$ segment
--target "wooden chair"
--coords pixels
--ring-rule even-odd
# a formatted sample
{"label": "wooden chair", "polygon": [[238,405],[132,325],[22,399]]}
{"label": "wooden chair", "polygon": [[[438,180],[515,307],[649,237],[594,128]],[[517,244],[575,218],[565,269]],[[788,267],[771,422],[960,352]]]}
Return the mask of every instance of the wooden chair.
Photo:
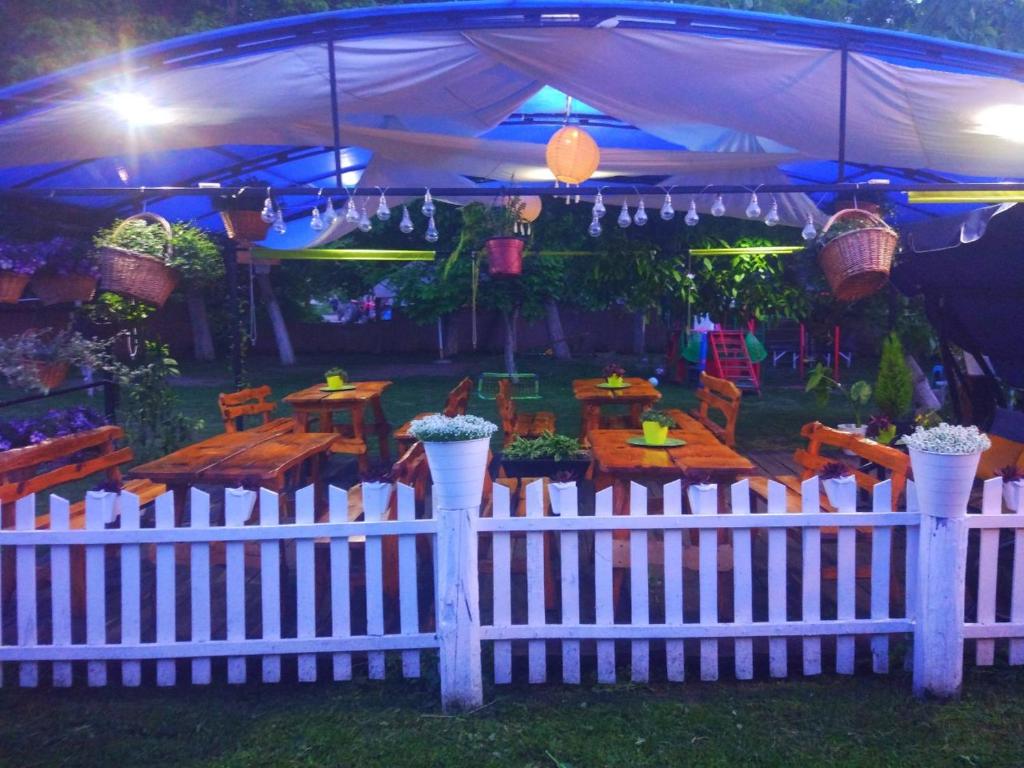
{"label": "wooden chair", "polygon": [[517,436],[528,438],[538,437],[545,431],[555,432],[555,415],[551,412],[519,413],[511,396],[511,383],[506,379],[499,381],[499,386],[496,402],[501,420],[504,437],[503,445],[507,445]]}
{"label": "wooden chair", "polygon": [[276,410],[277,404],[268,400],[271,394],[270,386],[264,385],[259,387],[245,389],[232,393],[222,393],[217,397],[225,432],[238,432],[237,419],[252,415],[260,416],[262,422],[257,426],[251,428],[255,430],[274,430],[292,421],[288,418],[271,419],[271,414]]}
{"label": "wooden chair", "polygon": [[[473,386],[472,379],[466,377],[448,393],[442,413],[446,416],[451,417],[464,414],[468,411],[468,405]],[[401,450],[406,451],[416,442],[409,432],[412,421],[433,415],[432,411],[418,414],[395,431],[393,435]]]}
{"label": "wooden chair", "polygon": [[[738,387],[730,381],[710,376],[703,372],[700,377],[701,387],[695,392],[700,403],[699,408],[692,410],[691,415],[698,420],[722,442],[729,447],[735,447],[735,432],[738,419],[742,393]],[[718,423],[711,418],[709,413],[712,409],[718,411],[724,419],[724,425]]]}

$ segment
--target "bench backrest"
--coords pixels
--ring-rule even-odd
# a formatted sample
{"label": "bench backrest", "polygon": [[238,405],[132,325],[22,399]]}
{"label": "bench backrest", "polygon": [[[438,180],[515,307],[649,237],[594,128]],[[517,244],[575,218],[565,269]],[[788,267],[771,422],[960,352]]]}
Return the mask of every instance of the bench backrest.
{"label": "bench backrest", "polygon": [[467,412],[469,400],[472,392],[473,384],[472,379],[466,377],[457,386],[450,391],[447,397],[443,412],[445,416],[452,417],[458,415],[463,415]]}
{"label": "bench backrest", "polygon": [[515,433],[516,413],[516,407],[512,398],[512,385],[509,379],[501,379],[498,384],[498,392],[496,396],[496,404],[501,420],[501,426],[507,440]]}
{"label": "bench backrest", "polygon": [[[735,446],[735,432],[739,414],[742,392],[735,384],[728,380],[714,377],[702,372],[701,377],[701,388],[696,391],[696,396],[700,402],[699,408],[696,414],[698,419],[714,433],[722,442],[731,447]],[[710,410],[719,411],[725,424],[718,423],[710,417]]]}
{"label": "bench backrest", "polygon": [[218,402],[224,426],[225,432],[237,432],[236,419],[251,415],[259,415],[262,419],[262,424],[268,424],[271,415],[276,408],[276,404],[267,400],[271,394],[270,386],[264,385],[259,387],[240,390],[233,393],[221,393],[218,398]]}
{"label": "bench backrest", "polygon": [[[820,453],[822,446],[851,451],[856,457],[884,469],[892,483],[892,503],[895,510],[905,490],[910,464],[909,456],[898,449],[883,445],[875,441],[828,427],[818,422],[811,422],[802,428],[801,435],[808,440],[807,448],[797,450],[794,454],[794,460],[803,468],[802,479],[808,479],[817,473],[821,467],[836,459]],[[859,488],[869,491],[880,481],[879,477],[854,469],[853,473]]]}

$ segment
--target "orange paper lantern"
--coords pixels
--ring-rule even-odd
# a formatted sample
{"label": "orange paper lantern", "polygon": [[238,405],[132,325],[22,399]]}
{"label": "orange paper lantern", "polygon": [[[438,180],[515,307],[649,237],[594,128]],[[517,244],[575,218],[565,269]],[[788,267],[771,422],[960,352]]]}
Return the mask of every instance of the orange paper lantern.
{"label": "orange paper lantern", "polygon": [[598,146],[592,137],[580,127],[567,125],[556,132],[548,142],[546,150],[546,164],[557,180],[569,184],[580,184],[591,177],[599,165],[600,153]]}

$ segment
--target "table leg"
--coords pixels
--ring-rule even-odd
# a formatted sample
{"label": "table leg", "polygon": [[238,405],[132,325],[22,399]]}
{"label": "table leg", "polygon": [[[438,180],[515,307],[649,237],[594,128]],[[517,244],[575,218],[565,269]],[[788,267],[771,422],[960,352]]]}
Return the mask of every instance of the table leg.
{"label": "table leg", "polygon": [[600,406],[589,403],[584,403],[582,411],[582,419],[581,430],[584,437],[592,430],[600,427]]}
{"label": "table leg", "polygon": [[360,472],[365,473],[369,471],[369,448],[366,441],[365,432],[365,419],[364,408],[356,406],[351,410],[351,414],[353,433],[354,438],[361,441],[364,451],[357,459]]}
{"label": "table leg", "polygon": [[387,464],[391,463],[390,442],[390,426],[386,419],[383,408],[381,396],[373,397],[372,403],[378,440],[378,449],[382,461]]}
{"label": "table leg", "polygon": [[298,433],[307,433],[309,430],[309,411],[303,410],[295,409],[293,413],[293,419],[295,422],[295,431]]}

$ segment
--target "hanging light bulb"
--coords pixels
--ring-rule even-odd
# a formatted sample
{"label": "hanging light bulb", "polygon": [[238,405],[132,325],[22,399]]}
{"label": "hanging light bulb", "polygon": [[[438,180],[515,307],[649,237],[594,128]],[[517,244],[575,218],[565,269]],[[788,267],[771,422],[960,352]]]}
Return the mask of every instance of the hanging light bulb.
{"label": "hanging light bulb", "polygon": [[669,193],[666,193],[660,212],[661,220],[668,221],[672,220],[675,214],[672,199]]}
{"label": "hanging light bulb", "polygon": [[638,226],[644,226],[648,221],[648,219],[643,198],[641,196],[632,221]]}
{"label": "hanging light bulb", "polygon": [[804,240],[809,242],[814,240],[818,234],[814,224],[812,213],[807,213],[807,222],[801,232],[801,235]]}
{"label": "hanging light bulb", "polygon": [[268,187],[266,199],[260,215],[262,222],[270,224],[276,220],[276,213],[273,201],[270,195],[270,191]]}
{"label": "hanging light bulb", "polygon": [[757,218],[761,215],[761,209],[758,200],[756,192],[752,192],[750,200],[746,209],[745,210],[745,215],[750,219]]}
{"label": "hanging light bulb", "polygon": [[720,217],[724,215],[726,211],[726,207],[722,195],[717,194],[710,210],[713,216]]}
{"label": "hanging light bulb", "polygon": [[414,226],[409,213],[407,206],[403,204],[402,209],[402,216],[399,227],[400,231],[405,234],[411,234],[414,230]]}
{"label": "hanging light bulb", "polygon": [[606,208],[603,201],[603,195],[599,190],[595,197],[593,208],[593,213],[598,219],[603,218],[606,212]]}
{"label": "hanging light bulb", "polygon": [[318,208],[315,205],[312,211],[310,221],[310,228],[315,231],[322,231],[325,225]]}
{"label": "hanging light bulb", "polygon": [[372,224],[366,210],[365,205],[364,205],[361,210],[357,226],[360,231],[364,233],[370,232],[372,229]]}
{"label": "hanging light bulb", "polygon": [[381,221],[388,221],[391,216],[391,212],[386,200],[385,195],[382,190],[376,214],[378,219]]}
{"label": "hanging light bulb", "polygon": [[588,229],[588,233],[591,237],[598,238],[602,233],[602,228],[600,222],[600,218],[595,212]]}
{"label": "hanging light bulb", "polygon": [[700,218],[697,209],[695,199],[691,198],[687,212],[684,218],[686,225],[692,227],[697,225]]}
{"label": "hanging light bulb", "polygon": [[332,199],[328,197],[323,215],[323,219],[326,225],[331,225],[338,219],[338,215],[334,207]]}
{"label": "hanging light bulb", "polygon": [[345,221],[350,224],[357,224],[359,220],[359,213],[355,205],[354,196],[350,194],[347,202],[345,214]]}
{"label": "hanging light bulb", "polygon": [[780,220],[777,201],[773,198],[772,202],[764,221],[767,226],[772,227],[776,226]]}
{"label": "hanging light bulb", "polygon": [[624,201],[619,215],[617,221],[618,226],[621,228],[628,228],[632,222],[628,207],[628,203]]}
{"label": "hanging light bulb", "polygon": [[436,207],[429,189],[427,189],[424,197],[424,201],[421,208],[422,214],[428,217],[433,217],[436,211]]}
{"label": "hanging light bulb", "polygon": [[428,220],[428,224],[425,235],[425,239],[427,242],[434,243],[438,241],[439,235],[434,219],[433,215],[431,215]]}
{"label": "hanging light bulb", "polygon": [[283,234],[286,232],[287,228],[283,215],[283,209],[279,206],[276,211],[273,227],[274,231],[279,234]]}

